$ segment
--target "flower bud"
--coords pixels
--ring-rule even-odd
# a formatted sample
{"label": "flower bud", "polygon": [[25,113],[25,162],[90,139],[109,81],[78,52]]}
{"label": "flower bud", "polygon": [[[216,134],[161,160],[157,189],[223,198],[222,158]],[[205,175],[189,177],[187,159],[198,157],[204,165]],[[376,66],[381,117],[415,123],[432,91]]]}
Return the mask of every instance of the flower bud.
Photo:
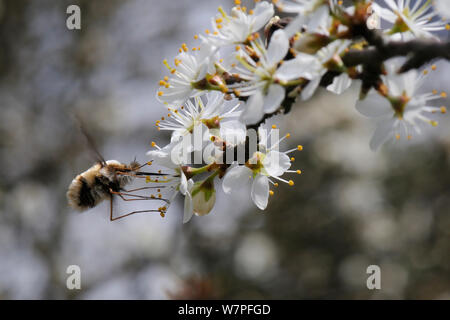
{"label": "flower bud", "polygon": [[207,180],[195,183],[192,192],[192,197],[194,213],[199,216],[202,216],[207,214],[211,211],[214,206],[216,198],[216,192],[214,186],[214,182],[207,179]]}

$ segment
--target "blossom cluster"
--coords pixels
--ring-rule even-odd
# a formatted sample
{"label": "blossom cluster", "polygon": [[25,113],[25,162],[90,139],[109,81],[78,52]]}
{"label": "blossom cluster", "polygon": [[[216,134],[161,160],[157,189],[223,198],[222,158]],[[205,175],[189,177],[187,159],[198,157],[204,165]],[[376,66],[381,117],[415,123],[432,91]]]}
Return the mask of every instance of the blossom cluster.
{"label": "blossom cluster", "polygon": [[[183,43],[173,61],[163,60],[168,73],[160,82],[156,97],[168,111],[156,124],[158,130],[172,131],[170,143],[162,148],[152,141],[153,149],[147,153],[153,163],[161,167],[162,176],[157,179],[147,179],[149,183],[157,183],[159,192],[170,191],[169,204],[178,193],[184,197],[184,223],[195,214],[201,216],[209,213],[214,206],[216,197],[215,182],[219,180],[225,193],[230,193],[240,187],[248,186],[251,199],[259,209],[266,209],[269,197],[275,193],[270,187],[277,187],[280,181],[292,186],[295,181],[281,177],[288,173],[302,173],[290,168],[294,158],[287,154],[304,148],[299,145],[283,153],[278,150],[280,142],[291,135],[287,134],[281,138],[275,125],[269,131],[261,124],[271,115],[288,112],[293,102],[301,103],[312,98],[319,86],[323,86],[333,94],[341,94],[352,86],[360,86],[364,71],[362,65],[346,66],[344,58],[347,52],[369,48],[371,44],[355,32],[355,26],[362,21],[370,28],[379,28],[385,41],[407,41],[413,39],[438,39],[435,32],[450,29],[443,17],[448,17],[447,4],[438,3],[435,8],[430,0],[384,0],[384,5],[362,0],[354,1],[352,6],[345,7],[340,0],[291,0],[255,1],[254,8],[250,9],[242,5],[240,0],[235,0],[235,6],[227,13],[221,6],[211,21],[211,26],[200,35],[195,35],[192,48]],[[356,108],[361,114],[379,120],[378,125],[369,146],[375,150],[389,140],[410,139],[427,125],[436,126],[435,114],[446,112],[446,108],[431,103],[446,96],[445,92],[421,92],[421,87],[429,70],[414,70],[404,73],[398,73],[403,61],[397,57],[384,63],[380,82],[368,91],[362,90]],[[248,127],[259,127],[256,135],[255,148],[249,148]],[[242,159],[231,157],[233,161],[228,161],[229,155],[235,156],[237,150],[244,150]],[[160,211],[163,217],[167,209],[163,207]],[[276,13],[290,16],[281,18]]]}

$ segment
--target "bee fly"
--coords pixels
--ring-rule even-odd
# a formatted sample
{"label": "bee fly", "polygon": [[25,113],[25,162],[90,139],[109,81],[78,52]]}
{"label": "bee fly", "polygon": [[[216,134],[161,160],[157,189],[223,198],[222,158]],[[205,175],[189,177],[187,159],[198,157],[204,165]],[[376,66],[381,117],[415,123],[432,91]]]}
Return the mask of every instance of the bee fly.
{"label": "bee fly", "polygon": [[127,165],[115,160],[109,160],[105,161],[95,146],[94,142],[81,125],[80,126],[81,130],[86,138],[90,148],[95,152],[97,159],[97,163],[87,170],[76,176],[72,181],[66,194],[69,206],[78,211],[84,211],[94,207],[103,201],[109,199],[110,201],[110,220],[114,221],[136,213],[151,212],[159,212],[163,217],[166,210],[166,205],[156,209],[135,211],[115,217],[113,217],[113,200],[115,195],[120,197],[123,201],[148,200],[159,200],[168,203],[166,199],[145,196],[133,193],[142,190],[158,188],[159,187],[146,187],[130,190],[124,190],[125,186],[131,183],[134,178],[145,178],[149,176],[163,176],[165,173],[153,173],[140,171],[141,168],[149,164],[140,165],[138,162],[134,161]]}

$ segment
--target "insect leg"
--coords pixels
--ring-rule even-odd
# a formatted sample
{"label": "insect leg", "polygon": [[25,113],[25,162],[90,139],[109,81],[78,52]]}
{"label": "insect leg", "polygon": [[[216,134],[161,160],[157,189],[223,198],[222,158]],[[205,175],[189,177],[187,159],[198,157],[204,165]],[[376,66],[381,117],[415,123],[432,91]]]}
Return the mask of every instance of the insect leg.
{"label": "insect leg", "polygon": [[124,191],[128,193],[129,192],[134,192],[142,190],[155,189],[159,189],[165,187],[163,186],[155,186],[151,187],[143,187],[135,189],[128,190],[122,189]]}
{"label": "insect leg", "polygon": [[[155,209],[149,210],[145,210],[133,211],[129,213],[117,217],[113,217],[113,196],[111,196],[110,199],[110,221],[114,221],[137,213],[152,212],[160,212],[160,210],[153,210]],[[133,199],[126,199],[121,195],[119,193],[119,195],[123,200],[128,201],[133,201]],[[135,200],[146,200],[144,199],[134,199]]]}
{"label": "insect leg", "polygon": [[113,221],[113,197],[111,194],[110,199],[110,221]]}
{"label": "insect leg", "polygon": [[158,210],[138,210],[140,211],[135,211],[116,217],[111,217],[111,221],[113,221],[129,216],[137,213],[152,212],[161,212]]}
{"label": "insect leg", "polygon": [[[112,194],[119,195],[122,199],[126,201],[141,200],[159,200],[163,201],[167,203],[170,201],[168,200],[163,198],[151,197],[134,194],[121,192],[117,192],[110,189],[110,193]],[[137,198],[138,199],[126,199],[122,196],[125,196]]]}

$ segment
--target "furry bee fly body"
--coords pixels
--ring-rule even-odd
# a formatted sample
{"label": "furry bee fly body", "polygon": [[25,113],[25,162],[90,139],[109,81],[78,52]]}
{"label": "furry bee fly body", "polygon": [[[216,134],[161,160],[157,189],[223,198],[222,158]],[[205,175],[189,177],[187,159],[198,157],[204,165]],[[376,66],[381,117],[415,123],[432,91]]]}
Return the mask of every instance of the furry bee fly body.
{"label": "furry bee fly body", "polygon": [[104,200],[109,199],[112,195],[111,191],[116,192],[120,192],[128,184],[132,181],[133,177],[131,176],[136,174],[140,167],[139,163],[133,162],[129,165],[123,164],[115,160],[110,160],[103,162],[98,162],[92,167],[75,177],[68,188],[67,195],[68,202],[71,207],[77,210],[82,211],[94,207]]}

